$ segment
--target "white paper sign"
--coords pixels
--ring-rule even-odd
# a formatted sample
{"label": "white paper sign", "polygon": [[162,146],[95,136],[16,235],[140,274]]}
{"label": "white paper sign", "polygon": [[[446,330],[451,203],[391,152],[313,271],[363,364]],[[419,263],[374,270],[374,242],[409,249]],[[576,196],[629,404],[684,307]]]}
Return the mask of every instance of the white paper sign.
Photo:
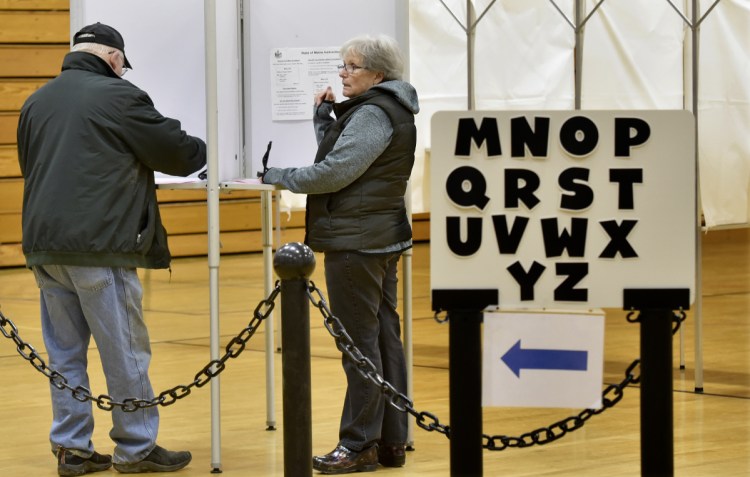
{"label": "white paper sign", "polygon": [[581,314],[518,312],[492,312],[484,314],[483,375],[482,406],[526,407],[601,408],[603,373],[604,313],[600,312]]}
{"label": "white paper sign", "polygon": [[341,81],[338,75],[337,65],[342,62],[338,47],[323,47],[319,48],[276,48],[271,53],[272,115],[273,121],[288,120],[312,120],[313,103],[315,94],[331,86],[337,99],[341,100]]}

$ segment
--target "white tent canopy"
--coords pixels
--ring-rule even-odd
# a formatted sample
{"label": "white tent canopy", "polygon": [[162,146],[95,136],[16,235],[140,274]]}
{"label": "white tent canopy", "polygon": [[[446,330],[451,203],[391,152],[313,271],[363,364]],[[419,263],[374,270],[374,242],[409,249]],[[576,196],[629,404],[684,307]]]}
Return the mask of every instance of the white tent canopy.
{"label": "white tent canopy", "polygon": [[[430,147],[430,118],[435,111],[466,109],[469,86],[467,40],[469,32],[475,35],[473,55],[473,97],[475,110],[574,109],[575,101],[576,4],[574,0],[410,0],[411,79],[419,92],[422,111],[418,116],[419,142],[414,184],[413,211],[429,211],[429,188],[421,187],[430,167],[422,152]],[[583,40],[578,49],[582,52],[580,77],[580,109],[692,109],[692,2],[664,0],[581,0]],[[750,2],[746,0],[699,1],[699,62],[698,75],[699,161],[702,207],[707,227],[748,224],[750,144],[747,133],[750,128],[750,64],[747,46],[750,42]],[[473,8],[476,22],[467,26],[467,5]],[[675,180],[679,180],[680,171],[675,171]]]}

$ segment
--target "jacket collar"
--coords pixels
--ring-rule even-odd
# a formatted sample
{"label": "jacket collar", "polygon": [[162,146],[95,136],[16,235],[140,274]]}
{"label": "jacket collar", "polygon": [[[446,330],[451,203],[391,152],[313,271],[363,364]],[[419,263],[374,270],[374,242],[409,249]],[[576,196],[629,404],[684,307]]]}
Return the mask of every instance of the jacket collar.
{"label": "jacket collar", "polygon": [[363,103],[380,94],[383,94],[383,91],[376,88],[371,88],[355,97],[339,103],[334,103],[333,105],[334,113],[338,119],[351,109]]}
{"label": "jacket collar", "polygon": [[62,71],[73,69],[87,71],[115,78],[120,78],[104,60],[93,54],[86,52],[70,52],[64,58],[62,66]]}

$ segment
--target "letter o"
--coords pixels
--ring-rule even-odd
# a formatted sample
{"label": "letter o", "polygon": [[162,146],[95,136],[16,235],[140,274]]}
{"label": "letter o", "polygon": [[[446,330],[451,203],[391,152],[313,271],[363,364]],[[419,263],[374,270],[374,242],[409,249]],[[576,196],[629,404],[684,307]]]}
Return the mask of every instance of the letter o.
{"label": "letter o", "polygon": [[561,144],[566,151],[572,155],[581,157],[590,154],[596,147],[598,143],[599,135],[596,125],[591,119],[583,116],[574,116],[565,121],[560,130],[560,140]]}

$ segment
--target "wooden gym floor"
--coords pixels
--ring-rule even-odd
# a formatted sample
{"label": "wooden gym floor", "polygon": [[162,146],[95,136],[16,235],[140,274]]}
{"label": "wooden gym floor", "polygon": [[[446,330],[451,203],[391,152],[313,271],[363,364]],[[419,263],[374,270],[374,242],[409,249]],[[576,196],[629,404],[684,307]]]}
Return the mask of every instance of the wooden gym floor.
{"label": "wooden gym floor", "polygon": [[[682,329],[686,370],[679,370],[679,337],[675,337],[674,407],[675,475],[683,477],[746,476],[750,474],[750,266],[750,233],[745,229],[705,234],[703,245],[703,322],[704,394],[694,393],[694,323],[691,311]],[[485,476],[530,477],[549,476],[582,477],[640,476],[639,387],[629,385],[620,404],[587,421],[584,427],[549,445],[484,453],[483,463]],[[208,268],[206,258],[175,259],[171,275],[166,271],[142,272],[145,314],[150,328],[153,356],[151,375],[156,393],[179,384],[188,385],[209,360],[209,307]],[[229,362],[221,377],[221,463],[224,476],[283,476],[283,444],[281,354],[275,353],[276,431],[266,431],[266,404],[264,334],[262,327],[241,356]],[[0,474],[4,477],[42,477],[58,475],[46,438],[50,421],[49,388],[44,377],[18,355],[13,342],[0,336],[0,359],[3,384],[0,393],[0,427],[5,435],[0,446]],[[449,424],[448,379],[448,326],[434,322],[429,301],[429,244],[417,244],[413,257],[414,408],[435,413],[442,423]],[[337,442],[338,419],[345,387],[339,354],[316,309],[311,309],[313,453],[329,452]],[[166,448],[191,450],[194,456],[190,466],[174,475],[188,476],[209,475],[211,470],[210,386],[204,386],[173,405],[161,408],[160,444]],[[260,254],[222,256],[220,268],[221,347],[249,324],[252,311],[263,297],[262,258]],[[23,268],[0,269],[0,306],[5,316],[15,322],[22,338],[32,344],[45,357],[39,327],[37,290],[31,272]],[[622,310],[606,310],[604,383],[621,383],[626,367],[639,355],[639,325],[628,323]],[[414,451],[408,453],[405,468],[377,470],[378,475],[405,476],[450,476],[449,441],[441,434],[414,429]],[[484,410],[484,433],[517,436],[577,414],[581,409],[495,408]],[[99,452],[111,453],[108,413],[97,409],[94,441]],[[90,349],[90,370],[93,394],[106,394],[95,348]],[[321,256],[312,280],[325,291]]]}

